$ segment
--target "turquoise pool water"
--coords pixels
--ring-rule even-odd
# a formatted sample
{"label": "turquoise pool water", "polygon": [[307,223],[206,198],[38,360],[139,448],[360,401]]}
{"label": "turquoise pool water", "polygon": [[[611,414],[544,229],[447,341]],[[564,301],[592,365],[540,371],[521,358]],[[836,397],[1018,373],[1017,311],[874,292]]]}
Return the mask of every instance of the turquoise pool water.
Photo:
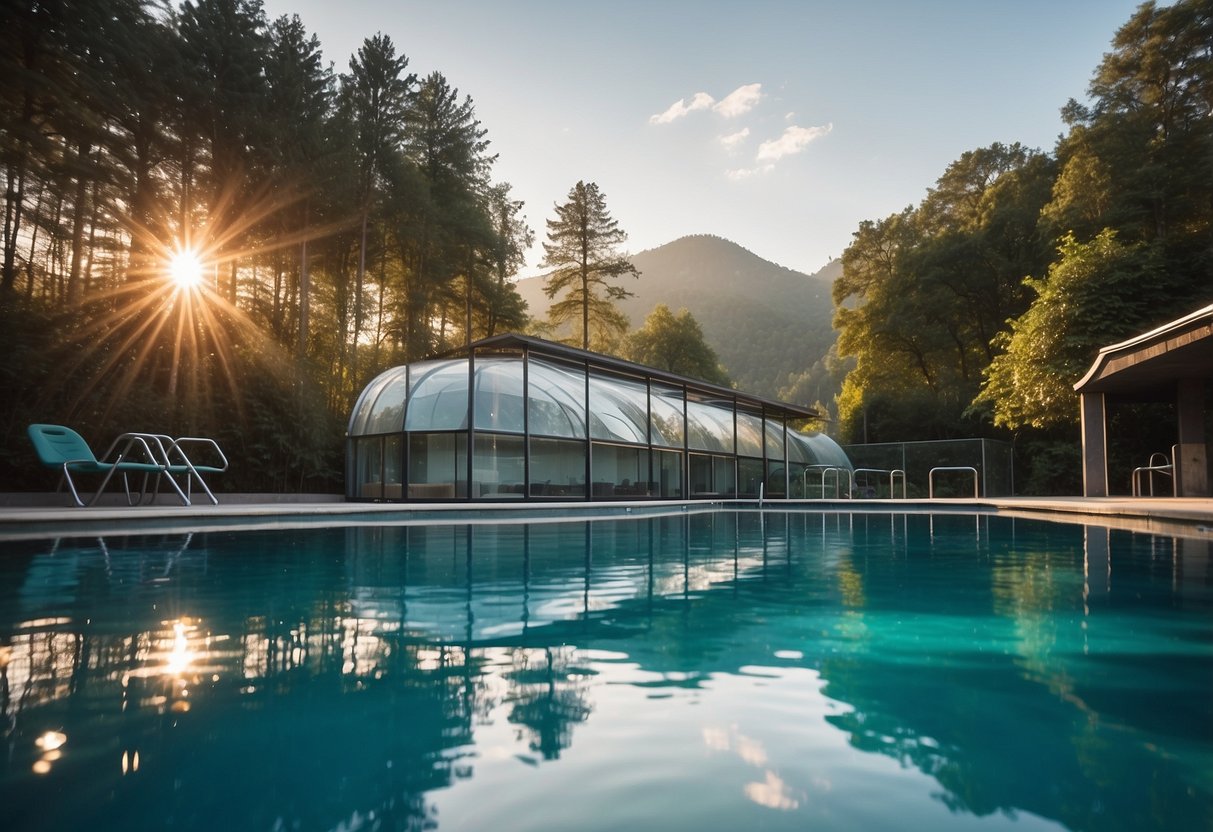
{"label": "turquoise pool water", "polygon": [[1213,575],[1209,541],[990,516],[718,512],[530,524],[420,525],[27,541],[0,543],[0,827],[7,830],[800,830],[964,829],[1213,830]]}

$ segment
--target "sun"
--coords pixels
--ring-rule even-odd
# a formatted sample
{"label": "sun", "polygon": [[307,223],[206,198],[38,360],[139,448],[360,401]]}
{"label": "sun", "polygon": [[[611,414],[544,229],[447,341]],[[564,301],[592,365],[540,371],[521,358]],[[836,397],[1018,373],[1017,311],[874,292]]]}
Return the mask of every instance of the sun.
{"label": "sun", "polygon": [[195,252],[189,249],[181,249],[173,254],[169,264],[169,275],[173,283],[182,288],[194,288],[201,285],[203,278],[202,264]]}

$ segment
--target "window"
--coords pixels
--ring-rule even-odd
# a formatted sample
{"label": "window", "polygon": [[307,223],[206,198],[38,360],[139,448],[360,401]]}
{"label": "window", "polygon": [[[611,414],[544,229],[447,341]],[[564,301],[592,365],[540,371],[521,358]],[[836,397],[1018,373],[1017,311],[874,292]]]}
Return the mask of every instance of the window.
{"label": "window", "polygon": [[524,497],[525,467],[525,438],[516,435],[476,433],[474,440],[472,496],[490,499],[514,499]]}
{"label": "window", "polygon": [[414,434],[409,437],[409,474],[408,497],[412,499],[452,499],[466,496],[467,436],[463,433],[439,433],[435,434]]}
{"label": "window", "polygon": [[687,434],[688,446],[693,449],[722,452],[732,454],[734,450],[733,437],[733,412],[731,407],[727,408],[718,405],[691,400],[687,400]]}
{"label": "window", "polygon": [[559,364],[538,359],[531,359],[528,363],[528,382],[527,399],[529,430],[532,435],[540,435],[582,438],[586,437],[585,412],[585,374],[582,368]]}
{"label": "window", "polygon": [[681,390],[653,384],[650,400],[652,413],[650,417],[652,444],[670,447],[682,448],[684,443],[684,419],[685,401]]}
{"label": "window", "polygon": [[745,456],[762,458],[764,453],[763,436],[763,421],[760,415],[739,411],[737,415],[737,438],[736,453],[740,456]]}
{"label": "window", "polygon": [[615,377],[600,376],[591,372],[589,379],[589,398],[590,430],[592,438],[639,444],[648,444],[648,397],[645,385],[636,381]]}
{"label": "window", "polygon": [[647,447],[613,445],[594,442],[591,457],[593,481],[591,494],[597,498],[617,497],[624,498],[648,497],[656,490],[656,483],[649,480],[649,452]]}
{"label": "window", "polygon": [[466,359],[426,362],[413,365],[409,380],[409,398],[404,429],[409,432],[423,432],[466,428],[468,415],[468,364]]}
{"label": "window", "polygon": [[524,433],[525,424],[523,362],[517,358],[476,356],[475,364],[474,424],[476,428],[498,432]]}
{"label": "window", "polygon": [[583,497],[585,493],[586,446],[584,442],[558,439],[532,438],[530,444],[530,495],[538,497]]}

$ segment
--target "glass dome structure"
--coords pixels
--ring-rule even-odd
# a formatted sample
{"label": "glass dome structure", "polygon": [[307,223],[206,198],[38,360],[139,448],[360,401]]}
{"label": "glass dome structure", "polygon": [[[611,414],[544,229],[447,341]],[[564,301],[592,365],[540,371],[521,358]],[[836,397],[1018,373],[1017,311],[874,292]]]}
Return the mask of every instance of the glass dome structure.
{"label": "glass dome structure", "polygon": [[504,335],[476,342],[462,355],[418,362],[387,370],[369,383],[353,408],[348,429],[347,498],[379,501],[558,499],[568,500],[820,497],[820,471],[852,468],[842,448],[822,433],[803,433],[791,427],[796,421],[819,416],[813,409],[768,400],[617,359],[526,336]]}

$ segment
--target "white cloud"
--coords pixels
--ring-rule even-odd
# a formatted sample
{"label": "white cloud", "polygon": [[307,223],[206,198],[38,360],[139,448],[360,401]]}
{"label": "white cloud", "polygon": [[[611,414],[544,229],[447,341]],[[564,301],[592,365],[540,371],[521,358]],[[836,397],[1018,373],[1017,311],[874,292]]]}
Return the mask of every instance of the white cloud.
{"label": "white cloud", "polygon": [[739,87],[712,107],[714,111],[727,118],[732,118],[749,112],[762,99],[761,86],[760,82]]}
{"label": "white cloud", "polygon": [[750,168],[733,169],[725,171],[725,176],[732,181],[742,181],[754,176],[771,172],[774,168],[774,164],[769,164]]}
{"label": "white cloud", "polygon": [[802,151],[813,141],[831,132],[833,124],[821,126],[806,128],[793,125],[786,128],[779,138],[763,142],[759,147],[756,159],[760,162],[775,162],[787,156],[796,154]]}
{"label": "white cloud", "polygon": [[688,105],[684,99],[680,99],[673,104],[663,113],[651,116],[649,120],[650,124],[663,124],[670,123],[687,115],[691,112],[711,108],[716,102],[708,93],[698,92],[692,98]]}
{"label": "white cloud", "polygon": [[719,138],[720,143],[727,149],[734,150],[747,139],[751,132],[748,127],[736,132]]}
{"label": "white cloud", "polygon": [[686,99],[679,99],[662,113],[650,116],[649,124],[667,124],[684,117],[694,111],[711,109],[725,118],[733,118],[749,112],[763,97],[760,82],[739,87],[719,102],[705,92],[697,92],[688,103]]}

